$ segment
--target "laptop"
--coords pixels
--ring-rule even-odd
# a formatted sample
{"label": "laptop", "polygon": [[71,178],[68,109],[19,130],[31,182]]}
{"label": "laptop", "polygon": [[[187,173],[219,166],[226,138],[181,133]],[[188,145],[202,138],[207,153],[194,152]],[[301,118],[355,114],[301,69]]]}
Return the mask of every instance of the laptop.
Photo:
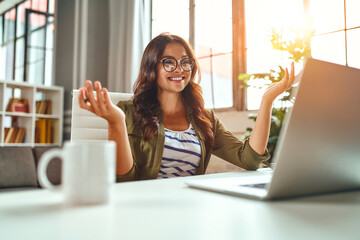
{"label": "laptop", "polygon": [[249,176],[249,172],[240,173],[238,178],[226,178],[190,180],[186,182],[189,187],[264,200],[269,200],[351,190],[360,189],[360,69],[353,68],[309,58],[304,68],[298,89],[294,105],[286,115],[273,158],[274,166],[272,173],[262,174],[258,177]]}

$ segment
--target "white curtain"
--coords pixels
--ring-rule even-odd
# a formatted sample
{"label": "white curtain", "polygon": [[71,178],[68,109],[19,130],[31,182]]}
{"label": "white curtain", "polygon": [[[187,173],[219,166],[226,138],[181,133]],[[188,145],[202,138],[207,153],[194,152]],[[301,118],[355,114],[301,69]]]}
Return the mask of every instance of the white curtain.
{"label": "white curtain", "polygon": [[132,88],[138,74],[142,53],[150,39],[150,28],[149,5],[148,7],[149,1],[145,0],[109,0],[109,7],[110,32],[109,51],[108,78],[108,87],[109,91],[118,92],[132,92]]}

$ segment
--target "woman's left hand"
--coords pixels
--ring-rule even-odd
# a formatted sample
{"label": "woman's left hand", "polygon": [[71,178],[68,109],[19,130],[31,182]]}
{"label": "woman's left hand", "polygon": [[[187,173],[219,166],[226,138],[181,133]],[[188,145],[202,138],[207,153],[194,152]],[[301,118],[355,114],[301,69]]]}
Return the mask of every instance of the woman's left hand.
{"label": "woman's left hand", "polygon": [[272,104],[276,97],[277,97],[282,93],[290,88],[294,82],[295,78],[294,73],[294,64],[292,61],[291,68],[291,72],[290,76],[286,67],[284,78],[280,81],[276,83],[270,85],[265,92],[263,96],[262,102],[259,109],[257,118],[252,132],[249,141],[249,143],[253,150],[260,155],[262,155],[266,152],[266,148],[268,141],[271,123],[271,112]]}
{"label": "woman's left hand", "polygon": [[294,62],[292,62],[291,65],[291,73],[289,74],[287,67],[286,69],[284,78],[280,81],[276,83],[271,84],[266,90],[262,98],[270,101],[273,102],[275,99],[277,97],[284,92],[290,88],[294,83],[295,78],[294,73]]}

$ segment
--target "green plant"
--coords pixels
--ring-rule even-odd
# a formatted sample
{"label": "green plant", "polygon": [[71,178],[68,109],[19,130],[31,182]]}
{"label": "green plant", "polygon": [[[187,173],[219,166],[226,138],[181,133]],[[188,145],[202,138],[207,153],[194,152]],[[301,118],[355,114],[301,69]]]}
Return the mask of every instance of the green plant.
{"label": "green plant", "polygon": [[[281,33],[279,33],[274,29],[272,29],[271,36],[271,41],[273,49],[283,52],[288,52],[288,59],[289,59],[297,63],[302,62],[311,57],[311,51],[310,44],[311,38],[314,34],[314,30],[303,29],[300,31],[290,30],[294,33],[292,39],[285,39]],[[278,139],[284,118],[289,105],[292,105],[294,99],[291,98],[291,94],[292,88],[291,88],[285,92],[279,100],[281,103],[281,107],[272,109],[271,125],[268,143],[267,147],[269,152],[273,155]],[[254,74],[240,74],[238,78],[239,80],[244,82],[243,87],[247,88],[252,87],[251,82],[253,82],[257,79],[265,80],[265,87],[277,82],[281,81],[285,74],[285,71],[283,67],[279,66],[279,70],[272,70],[268,73]],[[243,140],[251,136],[252,128],[247,128],[245,134],[240,138]],[[256,122],[257,114],[250,114],[248,118]],[[273,160],[270,157],[269,163]]]}

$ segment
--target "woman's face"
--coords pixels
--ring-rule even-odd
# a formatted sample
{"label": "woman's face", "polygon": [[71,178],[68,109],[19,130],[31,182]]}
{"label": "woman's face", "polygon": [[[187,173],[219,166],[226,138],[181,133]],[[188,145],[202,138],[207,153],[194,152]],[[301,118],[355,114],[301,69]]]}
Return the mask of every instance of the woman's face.
{"label": "woman's face", "polygon": [[[184,71],[180,65],[181,59],[185,65],[188,61],[182,59],[185,59],[189,58],[184,46],[179,43],[169,43],[166,47],[162,56],[161,60],[157,66],[157,82],[159,90],[159,93],[169,92],[172,93],[178,93],[184,90],[184,89],[190,81],[191,71]],[[178,61],[176,67],[173,71],[169,72],[169,67],[172,60],[171,59],[175,59]],[[165,61],[165,64],[167,64],[167,72],[164,68],[162,61],[165,59],[170,59]]]}

